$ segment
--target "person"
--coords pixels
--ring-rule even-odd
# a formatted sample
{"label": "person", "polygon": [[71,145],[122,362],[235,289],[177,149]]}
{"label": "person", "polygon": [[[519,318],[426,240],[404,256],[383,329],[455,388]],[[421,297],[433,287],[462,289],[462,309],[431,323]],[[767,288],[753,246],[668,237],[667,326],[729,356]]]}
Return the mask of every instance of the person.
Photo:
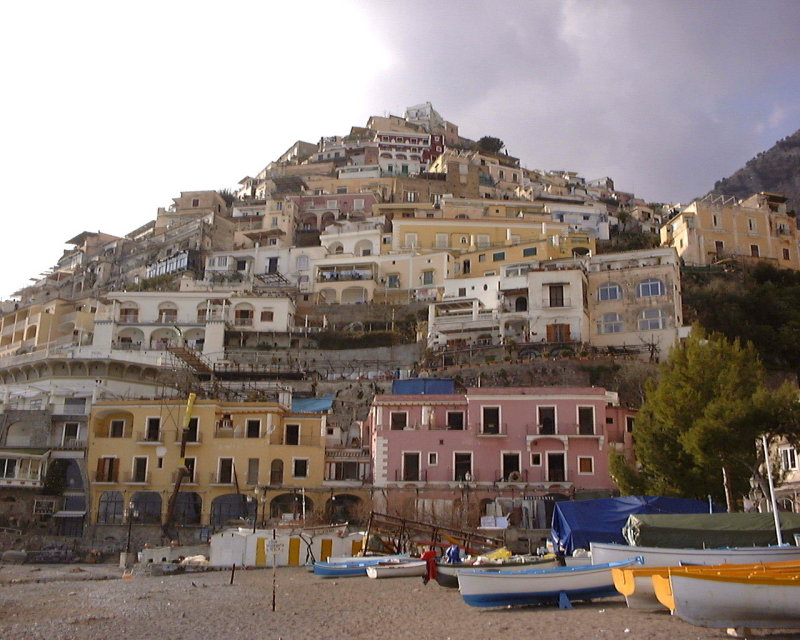
{"label": "person", "polygon": [[423,577],[423,584],[427,584],[430,579],[436,579],[437,567],[436,562],[437,554],[434,549],[429,549],[421,554],[421,559],[425,560],[427,570]]}
{"label": "person", "polygon": [[457,563],[461,562],[460,553],[460,548],[457,544],[453,544],[445,551],[446,561],[449,563]]}

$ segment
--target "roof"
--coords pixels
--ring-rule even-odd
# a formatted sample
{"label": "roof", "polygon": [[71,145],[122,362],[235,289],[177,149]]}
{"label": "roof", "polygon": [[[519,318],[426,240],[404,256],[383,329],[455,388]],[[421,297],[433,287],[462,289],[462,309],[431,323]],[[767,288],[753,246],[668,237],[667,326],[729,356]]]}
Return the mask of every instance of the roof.
{"label": "roof", "polygon": [[293,398],[292,404],[291,408],[292,412],[303,413],[324,413],[331,410],[335,396],[333,394],[315,398]]}

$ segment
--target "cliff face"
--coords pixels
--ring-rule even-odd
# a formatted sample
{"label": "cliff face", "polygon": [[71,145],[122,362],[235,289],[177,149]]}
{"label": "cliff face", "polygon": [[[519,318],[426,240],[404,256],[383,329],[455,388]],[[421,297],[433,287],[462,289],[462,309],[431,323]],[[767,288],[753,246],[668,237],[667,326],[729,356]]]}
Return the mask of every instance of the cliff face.
{"label": "cliff face", "polygon": [[744,198],[757,192],[766,191],[784,195],[789,198],[786,209],[800,212],[800,129],[793,134],[779,141],[770,149],[759,154],[747,162],[745,166],[729,177],[716,182],[713,189],[710,193],[735,196],[739,198]]}

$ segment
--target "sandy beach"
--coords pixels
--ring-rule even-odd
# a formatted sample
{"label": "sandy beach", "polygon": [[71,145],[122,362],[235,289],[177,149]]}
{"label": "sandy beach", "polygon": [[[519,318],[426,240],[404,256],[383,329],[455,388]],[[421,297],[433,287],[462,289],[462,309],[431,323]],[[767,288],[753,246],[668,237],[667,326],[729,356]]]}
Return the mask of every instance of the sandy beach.
{"label": "sandy beach", "polygon": [[[192,640],[205,639],[248,640],[263,638],[288,640],[369,639],[460,640],[536,638],[540,640],[583,638],[634,639],[688,639],[725,638],[725,631],[693,627],[666,613],[644,613],[627,610],[623,597],[577,603],[572,610],[543,607],[504,609],[477,609],[465,605],[457,590],[446,589],[433,582],[424,586],[420,578],[373,580],[367,578],[319,579],[303,568],[278,568],[276,610],[272,611],[272,570],[237,570],[231,586],[229,570],[156,577],[140,575],[122,580],[122,570],[112,565],[40,566],[28,565],[0,566],[0,638],[19,640],[149,639]],[[779,640],[800,638],[800,632],[759,630],[751,636]]]}

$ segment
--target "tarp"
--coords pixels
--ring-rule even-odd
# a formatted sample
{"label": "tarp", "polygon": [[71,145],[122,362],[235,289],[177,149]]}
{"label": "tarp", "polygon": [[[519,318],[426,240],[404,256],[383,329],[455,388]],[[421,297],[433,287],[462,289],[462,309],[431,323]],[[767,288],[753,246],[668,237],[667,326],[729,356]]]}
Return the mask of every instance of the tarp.
{"label": "tarp", "polygon": [[442,395],[455,393],[455,383],[453,379],[441,378],[415,378],[404,380],[394,380],[392,386],[392,395]]}
{"label": "tarp", "polygon": [[580,548],[589,549],[589,542],[608,542],[624,544],[625,540],[622,531],[630,515],[646,513],[708,513],[709,507],[707,502],[688,499],[647,496],[627,496],[623,497],[578,501],[556,501],[553,515],[550,538],[556,552],[571,555],[574,550]]}
{"label": "tarp", "polygon": [[335,397],[333,394],[314,398],[293,398],[291,410],[296,413],[324,413],[331,410]]}
{"label": "tarp", "polygon": [[[712,514],[635,514],[630,516],[623,530],[623,535],[629,544],[643,546],[686,548],[704,548],[750,546],[765,546],[777,544],[773,515],[769,513],[716,513]],[[779,513],[783,542],[793,543],[793,535],[800,532],[800,514],[788,513]]]}

